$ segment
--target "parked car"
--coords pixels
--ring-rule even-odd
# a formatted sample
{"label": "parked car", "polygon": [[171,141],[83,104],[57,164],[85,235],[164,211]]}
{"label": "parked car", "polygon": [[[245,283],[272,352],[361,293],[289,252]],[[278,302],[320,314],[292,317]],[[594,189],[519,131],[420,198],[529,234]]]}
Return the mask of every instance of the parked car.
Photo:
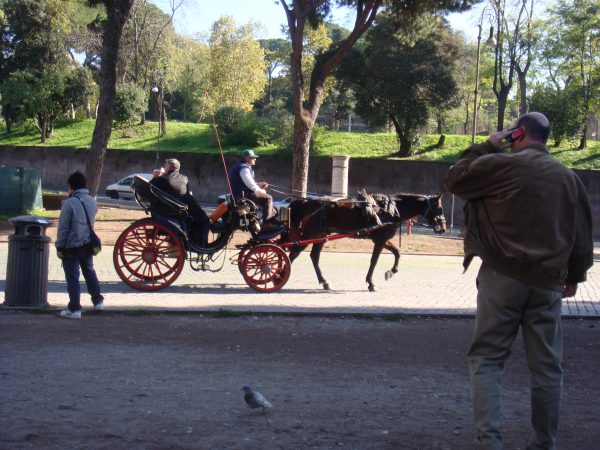
{"label": "parked car", "polygon": [[117,199],[121,198],[126,199],[134,199],[134,194],[133,183],[135,175],[139,176],[149,181],[153,178],[153,174],[141,173],[135,173],[137,174],[132,174],[106,187],[106,195],[113,199]]}

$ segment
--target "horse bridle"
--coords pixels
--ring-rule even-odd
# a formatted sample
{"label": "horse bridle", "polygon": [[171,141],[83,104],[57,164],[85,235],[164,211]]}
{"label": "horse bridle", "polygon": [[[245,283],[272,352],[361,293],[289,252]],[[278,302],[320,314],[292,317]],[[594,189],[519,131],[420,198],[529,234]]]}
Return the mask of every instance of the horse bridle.
{"label": "horse bridle", "polygon": [[[432,228],[437,233],[441,228],[443,224],[445,229],[446,220],[441,209],[434,206],[430,196],[426,196],[427,208],[421,216],[425,218],[429,223],[434,222],[434,225],[427,224],[423,223],[413,220],[413,222],[418,224],[427,228]],[[431,213],[433,216],[431,221],[428,216]]]}

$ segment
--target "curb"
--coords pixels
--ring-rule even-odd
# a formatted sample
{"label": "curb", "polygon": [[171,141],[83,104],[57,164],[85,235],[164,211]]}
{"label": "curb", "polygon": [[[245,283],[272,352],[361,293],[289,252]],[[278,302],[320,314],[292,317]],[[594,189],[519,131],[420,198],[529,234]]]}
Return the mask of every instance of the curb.
{"label": "curb", "polygon": [[[460,314],[448,314],[404,313],[385,313],[305,312],[260,311],[244,310],[229,310],[225,309],[217,310],[173,309],[148,309],[143,307],[134,309],[114,308],[97,311],[90,309],[82,308],[82,312],[91,316],[118,315],[144,316],[159,315],[180,315],[184,316],[195,315],[227,319],[227,318],[272,316],[277,317],[338,318],[349,318],[367,320],[377,319],[390,322],[401,322],[407,319],[474,319],[475,315],[470,313]],[[34,314],[55,314],[60,312],[63,308],[17,307],[0,305],[0,313],[13,311],[20,312],[26,312]],[[569,315],[562,315],[560,319],[573,320],[588,320],[595,321],[600,320],[600,316],[583,316],[567,314]]]}

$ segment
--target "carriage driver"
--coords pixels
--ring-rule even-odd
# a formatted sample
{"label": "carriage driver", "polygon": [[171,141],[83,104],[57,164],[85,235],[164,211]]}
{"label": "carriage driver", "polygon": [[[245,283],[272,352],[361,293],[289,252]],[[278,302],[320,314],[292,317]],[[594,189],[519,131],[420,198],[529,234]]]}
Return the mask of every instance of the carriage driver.
{"label": "carriage driver", "polygon": [[203,209],[198,205],[189,189],[188,177],[180,173],[181,162],[174,158],[168,158],[165,162],[162,168],[153,170],[154,178],[149,182],[188,206],[188,211],[192,218],[192,238],[202,246],[206,246],[207,242],[209,227],[209,218]]}
{"label": "carriage driver", "polygon": [[240,160],[230,169],[229,176],[234,197],[238,198],[245,197],[250,199],[262,207],[262,211],[263,223],[261,227],[261,231],[272,231],[280,228],[280,224],[275,220],[276,211],[273,206],[273,197],[266,192],[269,183],[263,182],[256,182],[254,172],[252,168],[256,163],[257,156],[252,149],[242,151]]}

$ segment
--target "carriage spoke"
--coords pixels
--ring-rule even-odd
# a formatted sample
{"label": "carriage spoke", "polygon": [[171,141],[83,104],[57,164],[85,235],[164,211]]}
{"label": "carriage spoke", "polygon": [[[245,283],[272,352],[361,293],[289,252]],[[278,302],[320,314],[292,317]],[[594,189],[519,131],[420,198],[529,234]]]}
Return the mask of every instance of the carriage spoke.
{"label": "carriage spoke", "polygon": [[171,284],[180,274],[184,264],[184,252],[180,238],[170,229],[149,219],[144,219],[133,224],[123,232],[117,241],[113,255],[114,264],[121,279],[130,286],[140,290],[151,291],[161,289]]}
{"label": "carriage spoke", "polygon": [[248,250],[245,255],[240,265],[240,269],[245,280],[250,287],[260,292],[273,292],[279,290],[286,283],[289,278],[290,270],[290,263],[289,258],[283,249],[275,245],[269,244],[262,244]]}

